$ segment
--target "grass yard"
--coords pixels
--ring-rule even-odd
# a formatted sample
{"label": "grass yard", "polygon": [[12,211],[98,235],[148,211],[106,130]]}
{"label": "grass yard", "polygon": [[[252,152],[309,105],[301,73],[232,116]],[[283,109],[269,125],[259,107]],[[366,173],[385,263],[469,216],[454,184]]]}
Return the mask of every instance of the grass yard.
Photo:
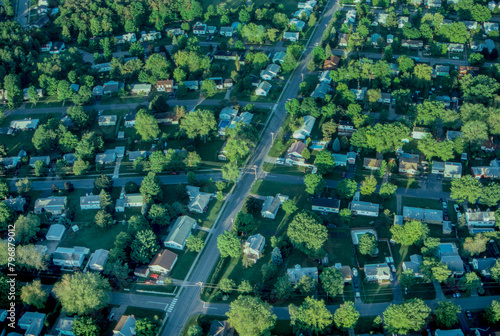
{"label": "grass yard", "polygon": [[378,245],[379,252],[376,257],[372,257],[368,255],[363,255],[360,253],[358,248],[355,249],[358,262],[361,268],[368,264],[375,264],[384,263],[386,257],[390,257],[391,256],[387,242],[384,241],[380,242],[379,240]]}
{"label": "grass yard", "polygon": [[222,207],[223,203],[224,202],[213,200],[209,203],[209,204],[206,212],[202,214],[193,213],[189,213],[191,217],[198,221],[198,225],[203,227],[206,228],[210,228],[213,226],[216,219]]}
{"label": "grass yard", "polygon": [[404,197],[406,196],[402,197],[403,206],[414,207],[437,210],[443,210],[442,204],[437,200],[433,199],[422,198],[410,197]]}
{"label": "grass yard", "polygon": [[411,300],[409,299],[419,298],[423,300],[433,300],[436,298],[436,294],[432,283],[419,283],[421,284],[416,284],[407,290],[407,294],[405,294],[404,288],[402,288],[403,296],[404,300]]}
{"label": "grass yard", "polygon": [[406,176],[398,176],[394,175],[392,176],[392,180],[391,182],[401,188],[412,189],[417,189],[419,184],[419,180],[417,178]]}
{"label": "grass yard", "polygon": [[[178,256],[177,262],[172,271],[169,275],[170,278],[181,280],[185,278],[195,259],[198,252],[189,251],[188,253],[187,249],[182,250],[184,251],[173,250]],[[194,235],[201,238],[205,240],[208,234],[207,232],[203,231],[197,231]]]}
{"label": "grass yard", "polygon": [[201,141],[199,141],[196,145],[196,152],[200,155],[202,162],[205,161],[216,162],[220,162],[217,158],[218,154],[222,147],[224,143],[224,140],[220,140],[216,139],[218,140],[209,141],[205,143]]}
{"label": "grass yard", "polygon": [[[36,105],[31,104],[33,103],[27,102],[25,107],[30,108],[42,108],[57,107],[61,107],[63,106],[63,102],[58,101],[56,97],[52,97],[48,96],[49,97],[44,97],[39,100]],[[71,103],[66,101],[65,106],[67,106],[71,105]]]}
{"label": "grass yard", "polygon": [[104,249],[109,250],[113,247],[116,236],[121,232],[127,232],[127,225],[116,224],[107,229],[102,229],[92,225],[88,226],[80,226],[80,230],[76,232],[69,230],[66,238],[59,246],[63,247],[84,246],[90,249],[92,252],[98,249]]}
{"label": "grass yard", "polygon": [[127,97],[103,97],[101,100],[100,104],[103,105],[126,104],[132,104],[143,103],[147,104],[147,97],[141,96],[129,96]]}
{"label": "grass yard", "polygon": [[133,315],[137,318],[135,319],[147,318],[160,321],[165,317],[165,313],[163,310],[144,308],[136,307],[132,306],[128,306],[125,311],[123,315]]}
{"label": "grass yard", "polygon": [[306,172],[310,170],[304,167],[282,165],[274,164],[267,162],[265,162],[262,167],[262,169],[266,172],[276,174],[294,175],[299,176],[304,176]]}
{"label": "grass yard", "polygon": [[442,191],[445,192],[451,192],[451,184],[452,180],[446,179],[445,178],[442,182]]}
{"label": "grass yard", "polygon": [[300,196],[300,198],[306,196],[305,191],[305,185],[295,184],[290,184],[279,182],[275,182],[263,180],[259,180],[254,183],[250,189],[250,193],[253,194],[263,196],[275,196],[278,192],[289,196],[293,199],[292,195]]}
{"label": "grass yard", "polygon": [[360,316],[356,325],[354,329],[356,335],[359,334],[368,334],[376,332],[381,333],[382,331],[382,327],[375,328],[374,321],[374,320],[376,316]]}
{"label": "grass yard", "polygon": [[[375,303],[388,302],[393,300],[392,288],[390,284],[379,285],[377,282],[364,282],[364,281],[360,283],[362,288],[361,293],[362,302],[367,303]],[[365,277],[364,272],[360,272],[360,276],[363,280]]]}

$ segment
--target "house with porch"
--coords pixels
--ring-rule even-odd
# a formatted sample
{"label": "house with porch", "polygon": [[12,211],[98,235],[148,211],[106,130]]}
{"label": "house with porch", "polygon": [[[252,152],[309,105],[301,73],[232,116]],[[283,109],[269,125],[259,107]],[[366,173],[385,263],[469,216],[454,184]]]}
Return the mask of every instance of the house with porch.
{"label": "house with porch", "polygon": [[188,216],[179,216],[176,220],[172,226],[170,231],[167,237],[163,242],[165,247],[181,250],[184,250],[187,240],[190,236],[193,230],[196,228],[197,224],[196,220]]}

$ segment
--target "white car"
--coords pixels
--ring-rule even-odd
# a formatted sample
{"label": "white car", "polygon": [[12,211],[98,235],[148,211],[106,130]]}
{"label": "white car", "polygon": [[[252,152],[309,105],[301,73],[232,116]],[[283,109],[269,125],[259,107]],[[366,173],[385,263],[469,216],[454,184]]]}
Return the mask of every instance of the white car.
{"label": "white car", "polygon": [[454,204],[454,206],[453,206],[455,211],[458,213],[460,212],[458,204]]}
{"label": "white car", "polygon": [[456,56],[452,57],[453,60],[459,60],[460,58]]}

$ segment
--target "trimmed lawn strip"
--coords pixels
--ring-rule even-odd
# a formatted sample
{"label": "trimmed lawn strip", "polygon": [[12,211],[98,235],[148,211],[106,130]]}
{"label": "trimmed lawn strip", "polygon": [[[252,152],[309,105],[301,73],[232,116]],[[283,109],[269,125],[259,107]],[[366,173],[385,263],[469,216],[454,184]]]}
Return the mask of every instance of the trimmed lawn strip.
{"label": "trimmed lawn strip", "polygon": [[291,175],[300,176],[304,176],[306,172],[310,171],[305,167],[293,166],[282,165],[274,164],[267,162],[265,162],[262,167],[262,168],[265,172],[277,174]]}
{"label": "trimmed lawn strip", "polygon": [[[393,297],[391,284],[385,284],[381,285],[376,282],[367,282],[361,281],[361,286],[362,288],[361,293],[361,297],[364,303],[375,303],[388,302],[393,300]],[[366,278],[364,272],[360,272],[360,278],[362,279]]]}
{"label": "trimmed lawn strip", "polygon": [[[173,285],[166,285],[168,286],[162,285],[139,285],[139,284],[134,286],[133,291],[137,293],[143,293],[143,292],[140,291],[152,292],[167,293],[174,293],[177,286]],[[146,294],[152,294],[150,293],[144,293]]]}
{"label": "trimmed lawn strip", "polygon": [[80,230],[76,232],[69,230],[65,240],[58,246],[62,247],[83,246],[89,248],[93,252],[98,249],[104,249],[109,250],[113,247],[116,236],[121,232],[127,232],[127,226],[116,224],[107,229],[102,229],[95,226],[83,227],[80,226]]}
{"label": "trimmed lawn strip", "polygon": [[128,306],[125,311],[123,315],[134,315],[136,319],[147,318],[154,320],[158,320],[160,321],[165,317],[165,313],[163,310],[144,308],[136,307],[132,306]]}
{"label": "trimmed lawn strip", "polygon": [[402,198],[403,206],[414,207],[428,209],[439,210],[443,210],[442,204],[437,200],[433,199],[423,198],[410,197],[404,196]]}
{"label": "trimmed lawn strip", "polygon": [[[172,271],[169,275],[169,277],[174,279],[183,280],[186,276],[194,261],[198,253],[193,251],[188,251],[185,248],[183,251],[170,249],[170,250],[178,255],[178,259]],[[208,233],[204,231],[197,231],[194,235],[201,238],[205,240]]]}

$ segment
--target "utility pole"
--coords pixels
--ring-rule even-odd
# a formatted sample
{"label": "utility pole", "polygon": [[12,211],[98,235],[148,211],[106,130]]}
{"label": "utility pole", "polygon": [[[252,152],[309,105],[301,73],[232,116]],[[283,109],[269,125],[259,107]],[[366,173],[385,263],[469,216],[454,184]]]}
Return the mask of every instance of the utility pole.
{"label": "utility pole", "polygon": [[257,172],[258,166],[257,165],[253,165],[252,168],[253,170],[254,168],[255,180],[257,180]]}

